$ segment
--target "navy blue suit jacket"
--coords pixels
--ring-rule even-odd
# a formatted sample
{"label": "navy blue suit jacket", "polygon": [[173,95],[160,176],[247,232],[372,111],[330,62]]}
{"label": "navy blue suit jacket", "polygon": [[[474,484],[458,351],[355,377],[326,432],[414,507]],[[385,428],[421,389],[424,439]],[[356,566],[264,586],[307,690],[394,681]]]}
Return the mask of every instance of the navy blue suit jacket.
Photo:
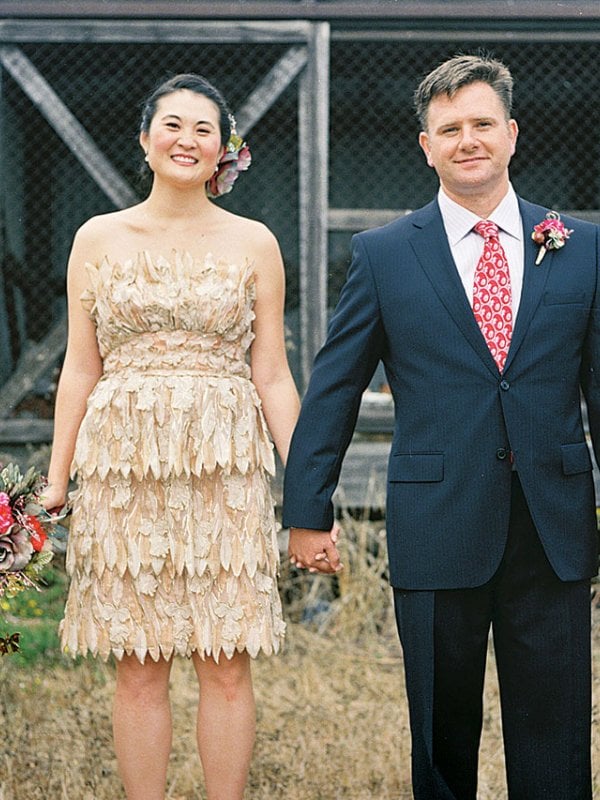
{"label": "navy blue suit jacket", "polygon": [[437,201],[383,227],[354,236],[352,261],[325,343],[317,357],[292,443],[285,474],[283,525],[327,530],[333,523],[332,499],[346,449],[352,436],[362,395],[380,358],[384,364],[395,405],[395,425],[388,468],[387,529],[391,582],[396,588],[433,589],[478,586],[490,579],[500,563],[507,537],[510,506],[511,462],[502,455],[511,450],[536,528],[552,566],[562,580],[584,579],[597,571],[597,540],[592,464],[582,421],[580,391],[585,395],[592,441],[600,445],[600,403],[599,228],[571,217],[562,221],[574,231],[562,249],[548,252],[539,265],[534,265],[538,249],[530,237],[534,225],[543,220],[548,209],[519,200],[525,239],[523,291],[505,369],[501,377],[476,322],[451,255]]}

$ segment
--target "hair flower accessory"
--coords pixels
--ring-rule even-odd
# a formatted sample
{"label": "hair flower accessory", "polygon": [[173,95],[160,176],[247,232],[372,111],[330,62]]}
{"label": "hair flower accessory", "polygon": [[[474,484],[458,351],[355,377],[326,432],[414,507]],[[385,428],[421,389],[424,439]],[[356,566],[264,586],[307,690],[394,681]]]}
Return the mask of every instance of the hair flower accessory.
{"label": "hair flower accessory", "polygon": [[251,155],[247,143],[237,134],[235,118],[230,115],[231,133],[224,153],[219,161],[217,170],[207,183],[207,193],[209,197],[214,198],[221,196],[230,192],[240,172],[247,170],[251,163]]}
{"label": "hair flower accessory", "polygon": [[560,219],[560,215],[554,211],[549,211],[546,215],[545,220],[535,226],[532,234],[532,238],[540,247],[535,263],[538,266],[548,250],[559,249],[563,247],[573,230],[567,229]]}

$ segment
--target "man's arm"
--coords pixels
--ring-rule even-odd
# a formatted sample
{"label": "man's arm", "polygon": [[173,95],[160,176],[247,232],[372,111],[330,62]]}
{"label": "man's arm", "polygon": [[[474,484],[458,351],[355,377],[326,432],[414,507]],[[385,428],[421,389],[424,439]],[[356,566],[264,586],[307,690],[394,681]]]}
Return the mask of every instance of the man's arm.
{"label": "man's arm", "polygon": [[326,342],[316,357],[312,375],[293,437],[285,473],[283,517],[283,526],[292,528],[290,554],[310,568],[334,572],[339,562],[339,556],[330,535],[334,520],[332,497],[338,482],[343,458],[354,430],[362,396],[384,351],[385,341],[376,289],[367,253],[359,235],[353,239],[353,255],[346,282],[330,324]]}

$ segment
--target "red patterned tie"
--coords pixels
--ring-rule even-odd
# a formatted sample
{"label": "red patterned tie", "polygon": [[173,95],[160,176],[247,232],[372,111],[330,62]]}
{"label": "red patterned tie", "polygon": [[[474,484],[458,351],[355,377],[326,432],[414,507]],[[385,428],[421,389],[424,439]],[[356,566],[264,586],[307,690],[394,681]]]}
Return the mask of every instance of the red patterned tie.
{"label": "red patterned tie", "polygon": [[494,222],[483,220],[474,225],[474,230],[485,239],[483,251],[475,270],[473,298],[473,312],[500,373],[503,369],[509,348],[513,328],[512,319],[510,274],[505,253],[498,236],[498,227]]}

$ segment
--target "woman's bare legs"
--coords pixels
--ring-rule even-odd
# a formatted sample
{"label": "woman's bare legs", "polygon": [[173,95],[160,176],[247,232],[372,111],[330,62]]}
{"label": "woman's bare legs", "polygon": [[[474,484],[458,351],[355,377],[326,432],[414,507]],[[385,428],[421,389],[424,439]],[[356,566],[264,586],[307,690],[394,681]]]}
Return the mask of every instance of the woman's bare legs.
{"label": "woman's bare legs", "polygon": [[200,684],[200,698],[197,722],[198,747],[204,771],[208,800],[242,800],[250,765],[255,736],[255,704],[252,684],[250,659],[247,653],[236,652],[232,658],[228,660],[222,653],[218,664],[209,656],[204,662],[194,653],[193,660]]}
{"label": "woman's bare legs", "polygon": [[135,656],[125,656],[117,664],[116,688],[113,710],[113,723],[114,743],[120,774],[128,800],[164,800],[165,794],[167,766],[171,749],[172,727],[168,691],[169,676],[172,662],[162,659],[157,662],[147,658],[143,666]]}

